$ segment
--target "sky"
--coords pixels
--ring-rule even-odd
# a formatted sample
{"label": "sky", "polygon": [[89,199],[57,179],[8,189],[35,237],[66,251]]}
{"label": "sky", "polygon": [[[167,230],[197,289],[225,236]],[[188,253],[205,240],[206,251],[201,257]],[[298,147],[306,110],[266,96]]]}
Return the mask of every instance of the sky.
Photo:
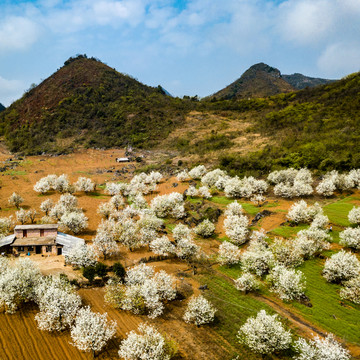
{"label": "sky", "polygon": [[360,70],[360,0],[145,0],[0,0],[0,103],[7,106],[20,97],[33,84],[38,84],[60,68],[69,57],[81,54],[97,58],[120,72],[131,75],[143,83],[152,86],[161,85],[174,96],[195,95],[202,97],[212,94],[239,78],[244,71],[255,63],[263,62],[278,68],[284,75],[299,72],[309,76],[337,79]]}

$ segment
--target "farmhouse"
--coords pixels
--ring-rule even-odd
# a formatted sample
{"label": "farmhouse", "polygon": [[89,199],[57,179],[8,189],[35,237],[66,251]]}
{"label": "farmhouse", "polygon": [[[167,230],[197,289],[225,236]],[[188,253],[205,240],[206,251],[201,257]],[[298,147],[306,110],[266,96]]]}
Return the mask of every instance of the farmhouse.
{"label": "farmhouse", "polygon": [[50,255],[67,255],[71,249],[79,243],[84,243],[84,240],[58,231],[58,224],[43,224],[41,225],[17,225],[14,230],[14,234],[8,236],[0,240],[0,251],[4,253],[18,255],[22,254],[29,255],[33,254]]}

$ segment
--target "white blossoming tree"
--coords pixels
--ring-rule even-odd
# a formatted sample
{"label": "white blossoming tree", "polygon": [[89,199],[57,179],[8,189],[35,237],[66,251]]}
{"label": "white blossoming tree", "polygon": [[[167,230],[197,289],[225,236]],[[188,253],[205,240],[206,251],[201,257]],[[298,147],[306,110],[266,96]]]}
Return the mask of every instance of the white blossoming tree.
{"label": "white blossoming tree", "polygon": [[360,275],[360,263],[355,254],[348,253],[342,250],[340,252],[333,254],[330,258],[326,260],[323,271],[323,275],[327,281],[337,283],[349,280],[356,277]]}
{"label": "white blossoming tree", "polygon": [[196,234],[201,236],[205,238],[213,235],[215,230],[215,226],[210,220],[206,219],[199,224],[195,227],[194,231]]}
{"label": "white blossoming tree", "polygon": [[340,297],[347,300],[351,301],[357,304],[360,304],[360,276],[357,276],[343,283],[343,287],[340,291]]}
{"label": "white blossoming tree", "polygon": [[193,323],[198,326],[206,324],[214,321],[216,310],[210,302],[205,298],[201,295],[190,298],[186,310],[183,317],[184,321],[188,323]]}
{"label": "white blossoming tree", "polygon": [[66,227],[67,228],[75,234],[79,233],[87,228],[88,224],[88,218],[81,212],[70,212],[62,215],[60,219],[60,223],[61,225]]}
{"label": "white blossoming tree", "polygon": [[249,272],[254,273],[259,276],[261,276],[268,273],[274,264],[274,256],[270,249],[260,242],[256,241],[257,242],[251,242],[247,250],[242,253],[241,258],[242,267],[245,272]]}
{"label": "white blossoming tree", "polygon": [[2,270],[0,276],[0,307],[9,313],[14,313],[23,303],[34,300],[34,295],[35,287],[41,275],[37,266],[28,258],[24,258],[18,260],[13,266],[5,265],[7,264],[6,260],[2,262]]}
{"label": "white blossoming tree", "polygon": [[79,267],[84,267],[95,266],[97,262],[97,256],[95,251],[93,247],[88,245],[84,243],[80,243],[71,249],[67,255],[65,255],[65,262],[74,266]]}
{"label": "white blossoming tree", "polygon": [[245,324],[239,329],[238,336],[239,341],[245,344],[253,351],[260,354],[270,354],[288,349],[292,343],[291,333],[284,328],[277,315],[268,315],[265,310],[261,310],[256,317],[248,318]]}
{"label": "white blossoming tree", "polygon": [[20,195],[15,192],[14,191],[10,197],[9,197],[8,201],[10,205],[14,206],[19,209],[20,205],[20,204],[24,202],[24,200]]}
{"label": "white blossoming tree", "polygon": [[55,179],[53,188],[55,189],[53,190],[60,192],[60,193],[64,193],[69,192],[70,188],[70,183],[67,175],[66,174],[62,174]]}
{"label": "white blossoming tree", "polygon": [[176,349],[174,349],[174,345],[170,342],[158,331],[153,326],[143,323],[138,326],[138,333],[131,331],[121,343],[119,353],[120,357],[125,360],[170,360],[176,353]]}
{"label": "white blossoming tree", "polygon": [[233,265],[239,263],[241,258],[241,253],[239,248],[235,245],[229,242],[225,241],[221,243],[219,247],[218,258],[221,265]]}
{"label": "white blossoming tree", "polygon": [[226,235],[230,238],[230,241],[237,245],[240,245],[246,242],[248,233],[248,228],[247,228],[249,221],[247,217],[243,215],[238,216],[236,215],[230,215],[225,218],[224,223],[224,227]]}
{"label": "white blossoming tree", "polygon": [[257,279],[255,275],[251,274],[252,273],[244,272],[239,278],[235,280],[235,288],[245,293],[258,290],[260,287],[260,283]]}
{"label": "white blossoming tree", "polygon": [[319,336],[315,336],[312,340],[308,341],[302,338],[301,338],[295,342],[295,347],[300,354],[294,359],[299,360],[349,360],[351,357],[349,351],[343,347],[336,340],[333,334],[328,334],[326,338],[320,338]]}
{"label": "white blossoming tree", "polygon": [[14,225],[12,216],[8,217],[4,217],[0,218],[0,239],[8,234],[10,230],[13,226]]}
{"label": "white blossoming tree", "polygon": [[109,340],[113,338],[116,332],[116,321],[107,321],[107,313],[101,314],[92,312],[88,306],[80,309],[75,319],[75,322],[71,329],[72,344],[80,350],[82,351],[95,353],[96,352],[100,352],[106,345]]}
{"label": "white blossoming tree", "polygon": [[268,276],[268,280],[271,285],[271,290],[278,294],[281,299],[288,301],[299,299],[304,295],[305,285],[304,275],[301,271],[297,271],[293,269],[289,269],[283,266],[279,265],[273,268]]}
{"label": "white blossoming tree", "polygon": [[63,280],[59,277],[43,277],[35,287],[35,300],[39,307],[40,312],[35,316],[35,320],[37,321],[39,329],[49,331],[61,331],[69,327],[73,324],[76,315],[81,305],[81,299],[79,295],[75,293],[71,285],[67,281]]}
{"label": "white blossoming tree", "polygon": [[52,199],[47,199],[43,201],[40,206],[40,210],[44,212],[45,214],[45,216],[47,216],[51,213],[50,212],[54,205],[54,203]]}
{"label": "white blossoming tree", "polygon": [[360,222],[360,207],[353,207],[350,211],[348,215],[349,222],[355,224],[359,224]]}
{"label": "white blossoming tree", "polygon": [[95,183],[89,178],[83,177],[79,177],[76,183],[74,184],[77,191],[82,191],[86,193],[87,193],[91,192],[95,190]]}
{"label": "white blossoming tree", "polygon": [[156,237],[150,244],[150,250],[156,254],[159,255],[168,256],[175,253],[175,246],[168,238],[168,237],[164,235],[165,236],[160,237]]}
{"label": "white blossoming tree", "polygon": [[348,227],[350,228],[347,228],[339,234],[340,239],[339,243],[344,246],[351,248],[355,250],[359,250],[360,248],[360,229],[359,227],[353,228]]}
{"label": "white blossoming tree", "polygon": [[200,165],[191,169],[188,174],[189,174],[190,178],[195,179],[201,179],[201,178],[206,172],[206,167],[204,165]]}

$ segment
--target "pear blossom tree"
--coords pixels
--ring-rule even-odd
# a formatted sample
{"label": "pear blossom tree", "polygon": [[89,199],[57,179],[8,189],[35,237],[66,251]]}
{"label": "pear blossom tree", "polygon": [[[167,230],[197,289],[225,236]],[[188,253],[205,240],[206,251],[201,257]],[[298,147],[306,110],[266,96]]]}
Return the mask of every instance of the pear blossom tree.
{"label": "pear blossom tree", "polygon": [[196,234],[201,236],[205,238],[209,237],[213,235],[215,230],[215,226],[210,220],[206,219],[205,219],[195,227],[194,231]]}
{"label": "pear blossom tree", "polygon": [[201,179],[202,184],[206,185],[209,188],[214,187],[218,180],[226,176],[227,175],[225,171],[219,169],[215,169],[215,170],[207,172]]}
{"label": "pear blossom tree", "polygon": [[13,265],[10,267],[6,261],[2,260],[1,264],[2,270],[0,274],[0,307],[4,309],[8,313],[15,313],[18,308],[24,303],[34,300],[35,294],[35,287],[41,275],[37,266],[28,258],[21,258]]}
{"label": "pear blossom tree", "polygon": [[172,233],[175,241],[179,241],[181,239],[186,238],[190,238],[191,240],[192,234],[192,229],[187,226],[181,223],[178,223],[174,228]]}
{"label": "pear blossom tree", "polygon": [[93,192],[95,189],[95,183],[89,178],[83,177],[79,177],[77,181],[74,185],[76,190],[77,191],[81,192],[82,191],[86,193]]}
{"label": "pear blossom tree", "polygon": [[109,182],[107,184],[106,182],[105,192],[112,196],[116,195],[121,193],[123,188],[121,184],[117,183]]}
{"label": "pear blossom tree", "polygon": [[111,200],[110,198],[110,203],[114,206],[116,211],[120,210],[120,208],[124,206],[125,202],[123,197],[119,194],[112,196]]}
{"label": "pear blossom tree", "polygon": [[353,224],[359,224],[360,222],[360,207],[353,207],[350,211],[348,215],[349,222]]}
{"label": "pear blossom tree", "polygon": [[70,212],[62,215],[60,219],[60,223],[61,225],[66,227],[67,228],[75,234],[79,233],[88,227],[88,218],[81,212]]}
{"label": "pear blossom tree", "polygon": [[329,334],[324,338],[320,338],[319,336],[315,336],[313,339],[308,341],[303,338],[301,338],[295,342],[295,347],[300,354],[294,359],[299,360],[350,360],[351,358],[349,351],[342,346],[339,342],[337,342],[333,334]]}
{"label": "pear blossom tree", "polygon": [[212,304],[204,297],[201,295],[190,298],[186,310],[183,317],[184,321],[188,323],[193,323],[198,326],[202,325],[207,324],[214,321],[216,310]]}
{"label": "pear blossom tree", "polygon": [[190,185],[186,191],[186,195],[192,197],[194,197],[198,195],[198,191],[194,185]]}
{"label": "pear blossom tree", "polygon": [[156,237],[150,244],[150,250],[155,253],[155,254],[164,256],[168,256],[175,253],[175,245],[169,240],[167,236],[163,235],[165,236],[160,237]]}
{"label": "pear blossom tree", "polygon": [[225,218],[224,223],[224,227],[226,235],[230,238],[230,241],[237,245],[240,245],[246,242],[248,233],[247,225],[248,227],[249,222],[248,218],[244,215],[230,215]]}
{"label": "pear blossom tree", "polygon": [[229,242],[225,241],[221,243],[219,247],[218,258],[221,265],[233,265],[239,263],[241,258],[241,253],[239,248],[235,245]]}
{"label": "pear blossom tree", "polygon": [[94,357],[95,352],[99,352],[106,346],[107,342],[115,336],[116,330],[116,322],[107,320],[107,313],[103,314],[92,312],[89,307],[84,307],[79,310],[74,324],[71,328],[71,332],[72,344],[80,350],[87,352],[92,352]]}
{"label": "pear blossom tree", "polygon": [[58,203],[59,204],[65,207],[66,212],[69,212],[76,211],[78,205],[78,201],[76,197],[73,195],[69,193],[66,193],[61,195],[59,200]]}
{"label": "pear blossom tree", "polygon": [[263,243],[258,241],[251,241],[246,251],[242,252],[241,259],[242,267],[245,272],[249,272],[254,273],[259,276],[267,274],[274,265],[274,256],[270,249]]}
{"label": "pear blossom tree", "polygon": [[227,205],[224,214],[226,217],[233,216],[239,216],[243,215],[244,209],[243,211],[242,205],[237,202],[237,200],[236,200]]}
{"label": "pear blossom tree", "polygon": [[59,221],[60,221],[61,217],[66,213],[67,213],[67,211],[64,205],[60,203],[58,203],[54,205],[50,211],[49,215],[50,217],[55,219]]}
{"label": "pear blossom tree", "polygon": [[208,199],[212,197],[212,196],[208,187],[206,186],[203,186],[199,187],[198,191],[198,195],[206,199]]}
{"label": "pear blossom tree", "polygon": [[63,175],[58,176],[54,182],[54,190],[60,192],[60,193],[64,193],[69,192],[70,188],[70,183],[67,175],[65,174],[61,174]]}
{"label": "pear blossom tree", "polygon": [[0,218],[0,239],[8,234],[13,226],[14,225],[12,216],[8,217],[4,217]]}
{"label": "pear blossom tree", "polygon": [[16,215],[17,221],[21,223],[22,224],[24,224],[28,222],[30,218],[29,219],[29,215],[28,211],[27,211],[22,208],[21,208],[15,213]]}
{"label": "pear blossom tree", "polygon": [[339,234],[340,240],[340,244],[347,247],[351,248],[355,250],[359,250],[360,248],[360,227],[352,228],[348,227],[350,228],[347,228]]}
{"label": "pear blossom tree", "polygon": [[185,214],[183,195],[177,192],[155,197],[151,202],[150,207],[154,212],[157,217],[163,218],[169,216],[179,219],[183,217]]}
{"label": "pear blossom tree", "polygon": [[237,289],[245,293],[246,293],[258,290],[260,287],[260,283],[257,279],[256,276],[248,272],[244,272],[239,278],[235,280],[235,285],[236,289]]}
{"label": "pear blossom tree", "polygon": [[201,179],[201,178],[206,172],[206,167],[204,165],[200,165],[191,169],[188,174],[189,174],[190,178],[195,179],[193,180]]}
{"label": "pear blossom tree", "polygon": [[275,238],[274,242],[270,246],[271,251],[274,255],[275,261],[280,265],[287,267],[296,267],[302,264],[304,260],[303,257],[303,253],[300,248],[301,247],[295,246],[295,241],[290,241],[278,238]]}
{"label": "pear blossom tree", "polygon": [[190,176],[187,170],[184,170],[180,172],[176,175],[177,180],[181,182],[184,182],[190,179]]}
{"label": "pear blossom tree", "polygon": [[238,333],[238,337],[239,341],[249,347],[254,352],[264,355],[269,355],[276,352],[287,350],[291,346],[292,339],[290,331],[286,330],[278,319],[277,315],[268,315],[265,310],[260,310],[256,317],[250,317],[240,329]]}
{"label": "pear blossom tree", "polygon": [[45,176],[44,178],[42,178],[37,182],[36,183],[33,188],[34,190],[35,191],[40,193],[43,194],[47,193],[51,188],[51,185],[49,181]]}
{"label": "pear blossom tree", "polygon": [[360,263],[355,254],[348,253],[342,250],[339,252],[334,254],[326,260],[323,271],[323,275],[327,281],[332,282],[338,283],[349,280],[356,277],[360,275]]}
{"label": "pear blossom tree", "polygon": [[360,304],[360,276],[357,276],[343,283],[343,287],[340,291],[340,297],[347,300],[351,301],[357,304]]}
{"label": "pear blossom tree", "polygon": [[106,219],[108,219],[110,216],[116,209],[113,203],[109,202],[106,202],[99,204],[98,210],[97,212]]}
{"label": "pear blossom tree", "polygon": [[138,333],[132,330],[120,344],[119,355],[123,360],[171,360],[175,354],[169,341],[157,330],[153,326],[143,323],[138,326]]}
{"label": "pear blossom tree", "polygon": [[47,199],[43,201],[40,206],[40,210],[44,212],[45,214],[45,216],[47,216],[51,213],[50,212],[54,205],[54,203],[52,199]]}
{"label": "pear blossom tree", "polygon": [[271,286],[271,291],[277,293],[282,300],[289,301],[299,299],[304,295],[305,285],[304,275],[301,271],[297,271],[293,269],[289,269],[281,265],[278,265],[273,268],[267,278]]}
{"label": "pear blossom tree", "polygon": [[20,205],[20,204],[24,202],[24,200],[20,195],[15,192],[14,191],[10,197],[9,197],[8,201],[10,205],[14,206],[19,209]]}
{"label": "pear blossom tree", "polygon": [[86,267],[95,266],[97,262],[97,256],[93,246],[90,246],[84,243],[79,243],[71,249],[67,255],[65,255],[65,263],[67,263],[77,267]]}
{"label": "pear blossom tree", "polygon": [[81,297],[75,292],[70,283],[58,277],[43,277],[35,287],[35,299],[39,307],[40,312],[35,317],[40,330],[53,331],[60,331],[64,330],[72,325],[75,319],[75,317],[81,306]]}

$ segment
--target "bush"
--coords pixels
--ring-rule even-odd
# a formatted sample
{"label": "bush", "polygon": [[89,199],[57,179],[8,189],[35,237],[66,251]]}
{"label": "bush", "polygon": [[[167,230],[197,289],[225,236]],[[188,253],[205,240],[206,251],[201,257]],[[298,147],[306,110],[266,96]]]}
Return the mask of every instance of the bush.
{"label": "bush", "polygon": [[117,262],[113,264],[112,270],[118,278],[122,280],[123,281],[126,275],[126,271],[124,267],[120,262]]}

